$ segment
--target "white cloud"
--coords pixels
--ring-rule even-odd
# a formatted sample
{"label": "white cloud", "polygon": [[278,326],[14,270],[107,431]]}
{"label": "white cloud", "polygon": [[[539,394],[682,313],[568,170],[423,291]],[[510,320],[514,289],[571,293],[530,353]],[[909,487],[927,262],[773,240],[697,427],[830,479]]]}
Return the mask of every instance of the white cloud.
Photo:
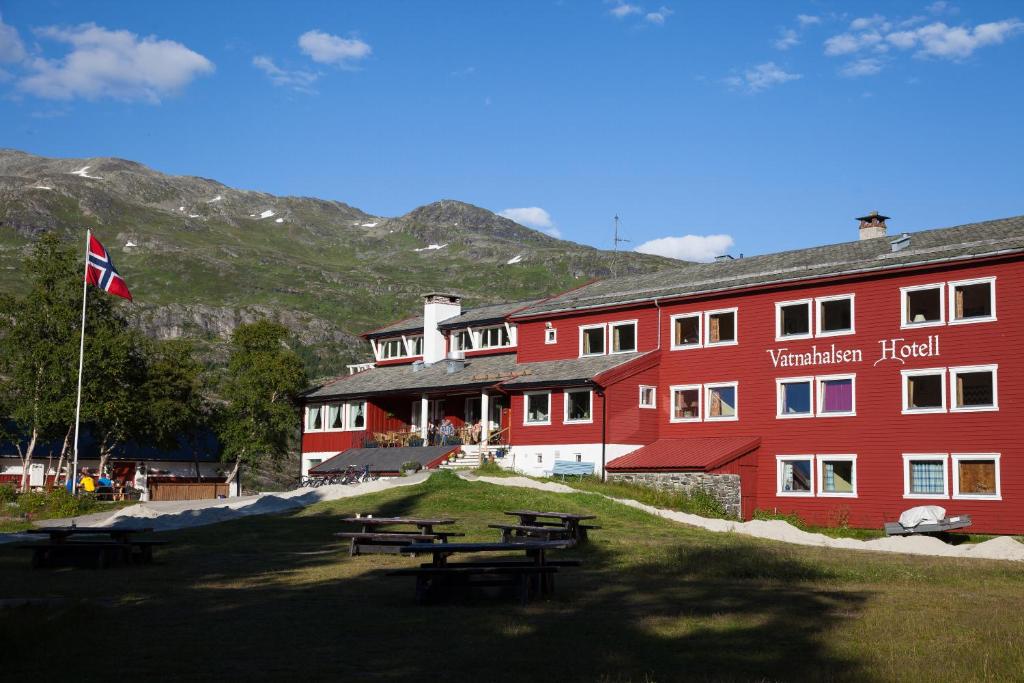
{"label": "white cloud", "polygon": [[907,49],[917,48],[916,56],[956,60],[968,58],[978,48],[1004,43],[1009,38],[1024,32],[1024,23],[1016,19],[1009,19],[1001,21],[980,24],[972,28],[963,26],[951,27],[940,21],[909,31],[891,33],[886,37],[889,42],[898,48]]}
{"label": "white cloud", "polygon": [[851,78],[878,74],[882,69],[882,61],[877,58],[861,58],[848,63],[839,72],[842,76]]}
{"label": "white cloud", "polygon": [[821,18],[817,16],[801,14],[797,16],[797,20],[802,27],[806,27],[812,25],[818,24],[821,22]]}
{"label": "white cloud", "polygon": [[618,0],[609,11],[614,17],[621,19],[633,14],[639,14],[643,11],[641,7]]}
{"label": "white cloud", "polygon": [[855,35],[848,34],[841,34],[828,38],[825,42],[825,54],[829,56],[833,56],[849,54],[857,51],[860,46]]}
{"label": "white cloud", "polygon": [[315,29],[302,34],[298,41],[301,50],[316,62],[344,67],[349,67],[354,62],[367,58],[372,52],[371,46],[365,42],[356,38],[348,39],[333,35]]}
{"label": "white cloud", "polygon": [[24,47],[17,29],[14,27],[3,23],[2,16],[0,14],[0,63],[10,63],[19,62],[25,58],[26,54]]}
{"label": "white cloud", "polygon": [[703,236],[689,234],[677,237],[669,236],[648,241],[636,247],[635,251],[643,253],[663,256],[688,261],[708,262],[712,261],[718,256],[725,254],[734,244],[734,239],[728,234],[715,234]]}
{"label": "white cloud", "polygon": [[252,59],[252,64],[265,73],[274,85],[289,87],[301,92],[313,93],[312,86],[318,78],[318,74],[300,70],[288,70],[278,67],[271,58],[264,56],[257,56]]}
{"label": "white cloud", "polygon": [[497,213],[499,215],[531,228],[546,230],[554,229],[554,223],[550,215],[545,209],[538,207],[524,207],[522,208],[509,208]]}
{"label": "white cloud", "polygon": [[744,89],[752,93],[759,92],[774,86],[802,78],[802,74],[788,73],[773,62],[768,62],[748,69],[740,76],[728,77],[725,82],[733,87]]}
{"label": "white cloud", "polygon": [[675,12],[666,6],[662,6],[656,11],[649,12],[645,16],[645,20],[646,22],[658,25],[663,25],[668,17],[672,15]]}
{"label": "white cloud", "polygon": [[65,100],[77,97],[96,99],[107,97],[123,100],[144,100],[155,104],[163,97],[175,94],[197,77],[213,71],[215,66],[208,59],[179,43],[150,36],[141,39],[135,34],[125,30],[113,31],[90,23],[68,28],[53,26],[36,30],[38,36],[71,45],[72,51],[60,60],[36,58],[27,65],[34,73],[20,80],[19,87],[40,97]]}
{"label": "white cloud", "polygon": [[854,19],[849,26],[851,30],[859,31],[875,27],[886,32],[892,26],[883,15],[876,14],[870,17],[862,17]]}
{"label": "white cloud", "polygon": [[781,50],[786,50],[800,43],[797,31],[793,29],[785,29],[780,32],[780,36],[774,43],[774,48]]}
{"label": "white cloud", "polygon": [[959,13],[959,8],[944,0],[938,0],[927,7],[927,11],[933,14],[955,14]]}

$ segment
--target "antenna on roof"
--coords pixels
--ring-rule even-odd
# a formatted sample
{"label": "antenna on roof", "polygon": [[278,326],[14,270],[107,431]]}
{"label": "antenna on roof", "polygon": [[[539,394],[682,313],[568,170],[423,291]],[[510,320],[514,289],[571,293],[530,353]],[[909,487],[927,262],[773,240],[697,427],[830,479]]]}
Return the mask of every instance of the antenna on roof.
{"label": "antenna on roof", "polygon": [[618,247],[620,243],[627,243],[631,241],[628,239],[619,237],[619,230],[620,218],[617,213],[613,218],[614,222],[613,247],[613,251],[615,254],[613,257],[613,277],[617,277],[618,274],[616,268],[618,264],[618,259],[617,255],[618,251]]}

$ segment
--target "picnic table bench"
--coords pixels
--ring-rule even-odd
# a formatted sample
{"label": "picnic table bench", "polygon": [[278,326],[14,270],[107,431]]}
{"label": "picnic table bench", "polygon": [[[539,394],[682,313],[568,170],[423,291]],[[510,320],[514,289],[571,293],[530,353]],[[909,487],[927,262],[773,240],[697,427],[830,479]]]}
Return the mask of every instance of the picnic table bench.
{"label": "picnic table bench", "polygon": [[567,539],[576,542],[569,529],[560,525],[553,525],[533,526],[509,524],[489,524],[488,527],[500,530],[503,544],[524,537],[534,537],[546,540],[562,540]]}
{"label": "picnic table bench", "polygon": [[[552,593],[554,586],[553,576],[561,566],[578,566],[578,562],[547,562],[546,551],[571,547],[572,543],[568,541],[523,540],[509,543],[483,543],[411,544],[402,548],[401,552],[413,554],[432,554],[433,560],[418,567],[390,571],[388,576],[414,576],[416,580],[415,596],[418,603],[425,603],[441,591],[456,588],[466,589],[491,586],[510,587],[514,588],[522,605],[527,603],[531,595]],[[525,552],[527,560],[501,559],[449,564],[448,559],[451,555],[462,553],[506,553],[517,550]]]}
{"label": "picnic table bench", "polygon": [[454,524],[455,520],[448,518],[425,518],[403,517],[374,517],[363,516],[345,518],[341,521],[360,525],[362,532],[372,532],[383,526],[394,526],[399,525],[414,526],[420,529],[420,533],[429,534],[434,533],[434,527]]}
{"label": "picnic table bench", "polygon": [[580,523],[585,520],[595,519],[597,515],[555,512],[547,512],[528,510],[516,510],[512,511],[505,511],[503,514],[520,517],[520,526],[535,527],[565,527],[576,541],[582,543],[587,541],[589,530],[599,529],[602,527],[595,525],[587,525]]}
{"label": "picnic table bench", "polygon": [[47,540],[19,544],[17,548],[33,551],[32,566],[36,568],[73,564],[83,564],[97,568],[105,568],[120,562],[128,563],[135,561],[147,564],[152,562],[153,547],[168,544],[165,540],[131,538],[135,535],[153,531],[152,527],[108,527],[66,526],[62,527],[45,527],[30,529],[27,533],[49,536]]}
{"label": "picnic table bench", "polygon": [[350,539],[350,556],[364,554],[399,553],[402,547],[416,542],[437,542],[446,543],[450,537],[462,536],[466,534],[459,532],[436,532],[428,534],[409,532],[374,532],[341,532],[333,534],[337,537]]}

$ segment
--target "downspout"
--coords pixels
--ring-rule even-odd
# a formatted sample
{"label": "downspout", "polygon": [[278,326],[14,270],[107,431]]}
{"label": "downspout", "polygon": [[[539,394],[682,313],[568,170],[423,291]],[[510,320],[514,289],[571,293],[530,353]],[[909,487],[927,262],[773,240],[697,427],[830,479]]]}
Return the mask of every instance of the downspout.
{"label": "downspout", "polygon": [[597,393],[601,397],[602,403],[601,434],[601,459],[602,469],[601,476],[602,482],[606,482],[606,429],[607,407],[607,402],[604,388],[599,388]]}

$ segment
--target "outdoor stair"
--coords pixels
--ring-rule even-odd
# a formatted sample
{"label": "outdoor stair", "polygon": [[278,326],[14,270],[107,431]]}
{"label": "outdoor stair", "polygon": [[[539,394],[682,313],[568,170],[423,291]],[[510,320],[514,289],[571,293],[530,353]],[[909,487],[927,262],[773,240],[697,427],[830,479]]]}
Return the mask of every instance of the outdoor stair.
{"label": "outdoor stair", "polygon": [[475,469],[479,467],[481,463],[481,459],[478,446],[469,446],[466,450],[460,451],[455,459],[441,464],[441,469]]}

